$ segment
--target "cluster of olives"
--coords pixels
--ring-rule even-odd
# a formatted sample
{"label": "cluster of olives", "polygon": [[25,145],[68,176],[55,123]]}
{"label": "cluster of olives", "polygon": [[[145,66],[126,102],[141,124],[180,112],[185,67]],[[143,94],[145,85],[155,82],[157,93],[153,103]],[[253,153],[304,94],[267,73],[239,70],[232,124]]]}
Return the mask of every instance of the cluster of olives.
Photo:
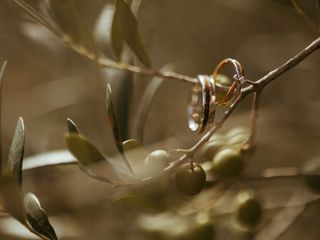
{"label": "cluster of olives", "polygon": [[[175,169],[175,173],[169,181],[175,180],[175,188],[184,195],[191,196],[197,195],[204,189],[207,180],[207,176],[211,175],[217,180],[238,177],[242,172],[245,165],[245,161],[243,147],[247,142],[251,134],[248,129],[238,127],[231,130],[224,135],[215,135],[206,143],[201,148],[195,158],[181,165]],[[238,193],[236,197],[236,208],[234,216],[241,227],[248,229],[252,229],[256,227],[261,220],[262,210],[261,204],[252,190],[245,190]],[[155,150],[147,155],[144,161],[144,168],[150,175],[154,175],[168,166],[174,159],[166,150]],[[214,225],[210,219],[209,221],[204,221],[196,222],[189,227],[188,231],[184,231],[180,236],[172,239],[214,239],[215,231]],[[171,185],[168,181],[165,183]]]}
{"label": "cluster of olives", "polygon": [[[245,164],[242,152],[242,146],[246,143],[249,138],[249,130],[244,128],[234,128],[228,132],[225,136],[217,135],[205,144],[200,150],[198,159],[202,162],[209,162],[210,167],[207,170],[219,178],[230,178],[238,176],[242,171]],[[196,195],[204,188],[206,180],[206,173],[201,165],[193,163],[186,163],[178,168],[176,172],[176,186],[181,192],[187,195]]]}
{"label": "cluster of olives", "polygon": [[207,172],[211,173],[217,178],[232,178],[240,175],[245,165],[245,163],[242,148],[246,143],[249,139],[250,133],[248,129],[244,128],[237,127],[237,128],[232,129],[225,135],[216,135],[211,139],[200,149],[198,157],[199,161],[204,163],[206,167]]}
{"label": "cluster of olives", "polygon": [[[210,162],[210,167],[209,172],[214,174],[217,178],[230,178],[238,176],[242,171],[244,167],[244,159],[241,151],[243,144],[249,139],[249,131],[244,128],[234,128],[228,132],[225,136],[216,135],[201,148],[198,158],[201,162]],[[205,185],[206,181],[206,173],[201,165],[193,162],[189,162],[180,166],[176,169],[175,178],[176,186],[179,191],[186,195],[195,195],[201,192]],[[163,150],[155,150],[148,155],[145,159],[144,166],[147,174],[152,175],[165,168],[173,160],[169,153]]]}

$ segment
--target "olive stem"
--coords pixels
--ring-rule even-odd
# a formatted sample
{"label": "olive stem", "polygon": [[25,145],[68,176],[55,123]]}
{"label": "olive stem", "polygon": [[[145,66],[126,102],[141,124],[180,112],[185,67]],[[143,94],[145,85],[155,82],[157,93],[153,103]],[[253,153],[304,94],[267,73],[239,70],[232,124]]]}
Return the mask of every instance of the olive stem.
{"label": "olive stem", "polygon": [[251,127],[250,136],[248,140],[244,145],[243,148],[245,150],[252,150],[254,146],[255,141],[257,132],[257,119],[258,121],[260,102],[262,89],[258,91],[254,92],[253,102],[252,106],[251,115]]}

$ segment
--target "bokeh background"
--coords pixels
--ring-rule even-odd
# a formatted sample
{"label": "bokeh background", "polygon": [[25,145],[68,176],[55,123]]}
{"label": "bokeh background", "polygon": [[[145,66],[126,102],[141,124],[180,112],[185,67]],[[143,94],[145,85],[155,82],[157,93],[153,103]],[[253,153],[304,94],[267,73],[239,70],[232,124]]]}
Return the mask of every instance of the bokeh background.
{"label": "bokeh background", "polygon": [[[100,69],[95,64],[64,46],[57,38],[26,15],[10,1],[0,1],[0,62],[8,61],[3,81],[2,110],[2,138],[3,150],[1,158],[5,161],[18,116],[24,116],[27,134],[26,143],[26,157],[50,151],[64,149],[65,118],[70,117],[75,121],[83,133],[105,153],[109,155],[116,154],[110,126],[106,120],[104,88],[106,81],[110,81],[121,124],[122,136],[128,138],[134,136],[137,110],[143,91],[151,78],[138,76],[113,70]],[[172,64],[176,72],[192,76],[211,73],[217,63],[225,57],[234,57],[244,65],[247,79],[256,80],[294,55],[320,35],[305,17],[300,16],[294,8],[276,1],[264,0],[257,1],[221,0],[187,0],[163,1],[149,0],[142,3],[137,16],[154,69],[160,69],[167,64]],[[257,176],[266,168],[277,167],[301,167],[308,160],[320,157],[320,130],[319,119],[320,109],[319,52],[307,59],[266,88],[262,95],[261,110],[258,125],[257,148],[245,174]],[[91,179],[73,166],[65,166],[24,172],[24,190],[36,193],[45,208],[62,239],[148,239],[135,223],[140,210],[114,204],[109,197],[116,191],[108,185]],[[156,94],[144,127],[144,144],[166,149],[190,147],[201,136],[190,133],[187,124],[186,106],[190,85],[174,80],[165,80]],[[110,19],[113,1],[96,0],[92,1],[78,0],[81,19],[95,38],[96,47],[110,54]],[[283,181],[254,184],[267,206],[280,207],[295,195],[314,197],[299,180]],[[320,206],[318,202],[308,207],[300,217],[279,239],[318,239],[320,235],[318,225]],[[223,133],[236,126],[249,126],[251,97],[247,97],[219,132]],[[21,236],[19,226],[5,217],[0,222],[0,239],[33,239],[33,235]],[[217,235],[226,239],[244,239],[230,231],[226,219]],[[43,6],[43,1],[26,1],[40,10]],[[279,210],[270,211],[268,221]],[[305,200],[298,199],[298,205]]]}

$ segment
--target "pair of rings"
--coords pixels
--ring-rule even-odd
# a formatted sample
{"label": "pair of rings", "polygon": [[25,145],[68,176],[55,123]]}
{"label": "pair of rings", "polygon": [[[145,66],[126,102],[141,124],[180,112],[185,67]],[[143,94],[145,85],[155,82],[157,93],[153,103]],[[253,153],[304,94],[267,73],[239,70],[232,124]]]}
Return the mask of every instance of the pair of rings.
{"label": "pair of rings", "polygon": [[[202,132],[208,127],[212,126],[214,122],[215,114],[216,110],[216,106],[228,106],[234,102],[236,98],[240,95],[242,86],[247,82],[244,76],[244,71],[243,67],[236,59],[226,58],[219,63],[211,75],[198,75],[198,81],[193,87],[191,92],[189,101],[187,109],[188,115],[188,122],[189,128],[193,131]],[[227,87],[215,82],[215,80],[223,66],[229,63],[234,67],[235,73],[233,77],[233,82],[230,87]],[[218,101],[216,97],[216,91],[220,89],[227,90],[225,95],[222,99]]]}

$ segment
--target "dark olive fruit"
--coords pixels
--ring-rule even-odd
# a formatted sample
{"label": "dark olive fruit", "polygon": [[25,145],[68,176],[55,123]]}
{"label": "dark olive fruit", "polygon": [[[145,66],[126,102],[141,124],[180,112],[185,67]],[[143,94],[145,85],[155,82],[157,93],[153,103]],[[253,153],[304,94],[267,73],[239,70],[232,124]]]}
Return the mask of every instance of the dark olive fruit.
{"label": "dark olive fruit", "polygon": [[197,224],[191,231],[188,235],[188,239],[193,240],[213,240],[215,235],[215,229],[213,223],[209,222],[206,222],[202,223],[197,223]]}
{"label": "dark olive fruit", "polygon": [[171,160],[171,156],[165,151],[163,150],[156,150],[152,152],[146,157],[144,164],[146,170],[149,174],[153,174],[163,169],[168,165]]}
{"label": "dark olive fruit", "polygon": [[320,176],[309,176],[311,177],[306,177],[306,180],[305,181],[307,185],[310,189],[311,190],[317,193],[319,193],[320,191]]}
{"label": "dark olive fruit", "polygon": [[206,176],[205,172],[202,168],[202,167],[197,164],[193,163],[192,167],[190,163],[187,163],[183,165],[178,167],[175,178],[176,182],[176,186],[178,190],[187,195],[195,195],[199,193],[204,187],[206,180]]}
{"label": "dark olive fruit", "polygon": [[210,218],[210,213],[208,212],[198,212],[198,214],[196,216],[195,222],[190,230],[188,234],[189,237],[186,239],[195,240],[213,240],[215,235],[215,229],[214,224]]}
{"label": "dark olive fruit", "polygon": [[256,226],[260,221],[262,216],[262,208],[261,204],[252,191],[242,191],[237,195],[237,200],[238,204],[236,212],[236,217],[239,223],[244,226],[247,227],[251,228]]}
{"label": "dark olive fruit", "polygon": [[239,150],[229,147],[225,147],[227,148],[223,148],[217,152],[215,156],[213,157],[212,172],[219,177],[234,177],[240,174],[242,171],[244,167],[244,160]]}
{"label": "dark olive fruit", "polygon": [[203,145],[199,151],[199,160],[202,161],[211,161],[216,152],[221,148],[226,145],[224,141],[222,140],[212,140]]}
{"label": "dark olive fruit", "polygon": [[309,175],[311,176],[306,177],[305,180],[306,185],[310,188],[309,189],[317,193],[320,193],[320,160],[318,157],[307,162],[302,170],[303,174]]}

